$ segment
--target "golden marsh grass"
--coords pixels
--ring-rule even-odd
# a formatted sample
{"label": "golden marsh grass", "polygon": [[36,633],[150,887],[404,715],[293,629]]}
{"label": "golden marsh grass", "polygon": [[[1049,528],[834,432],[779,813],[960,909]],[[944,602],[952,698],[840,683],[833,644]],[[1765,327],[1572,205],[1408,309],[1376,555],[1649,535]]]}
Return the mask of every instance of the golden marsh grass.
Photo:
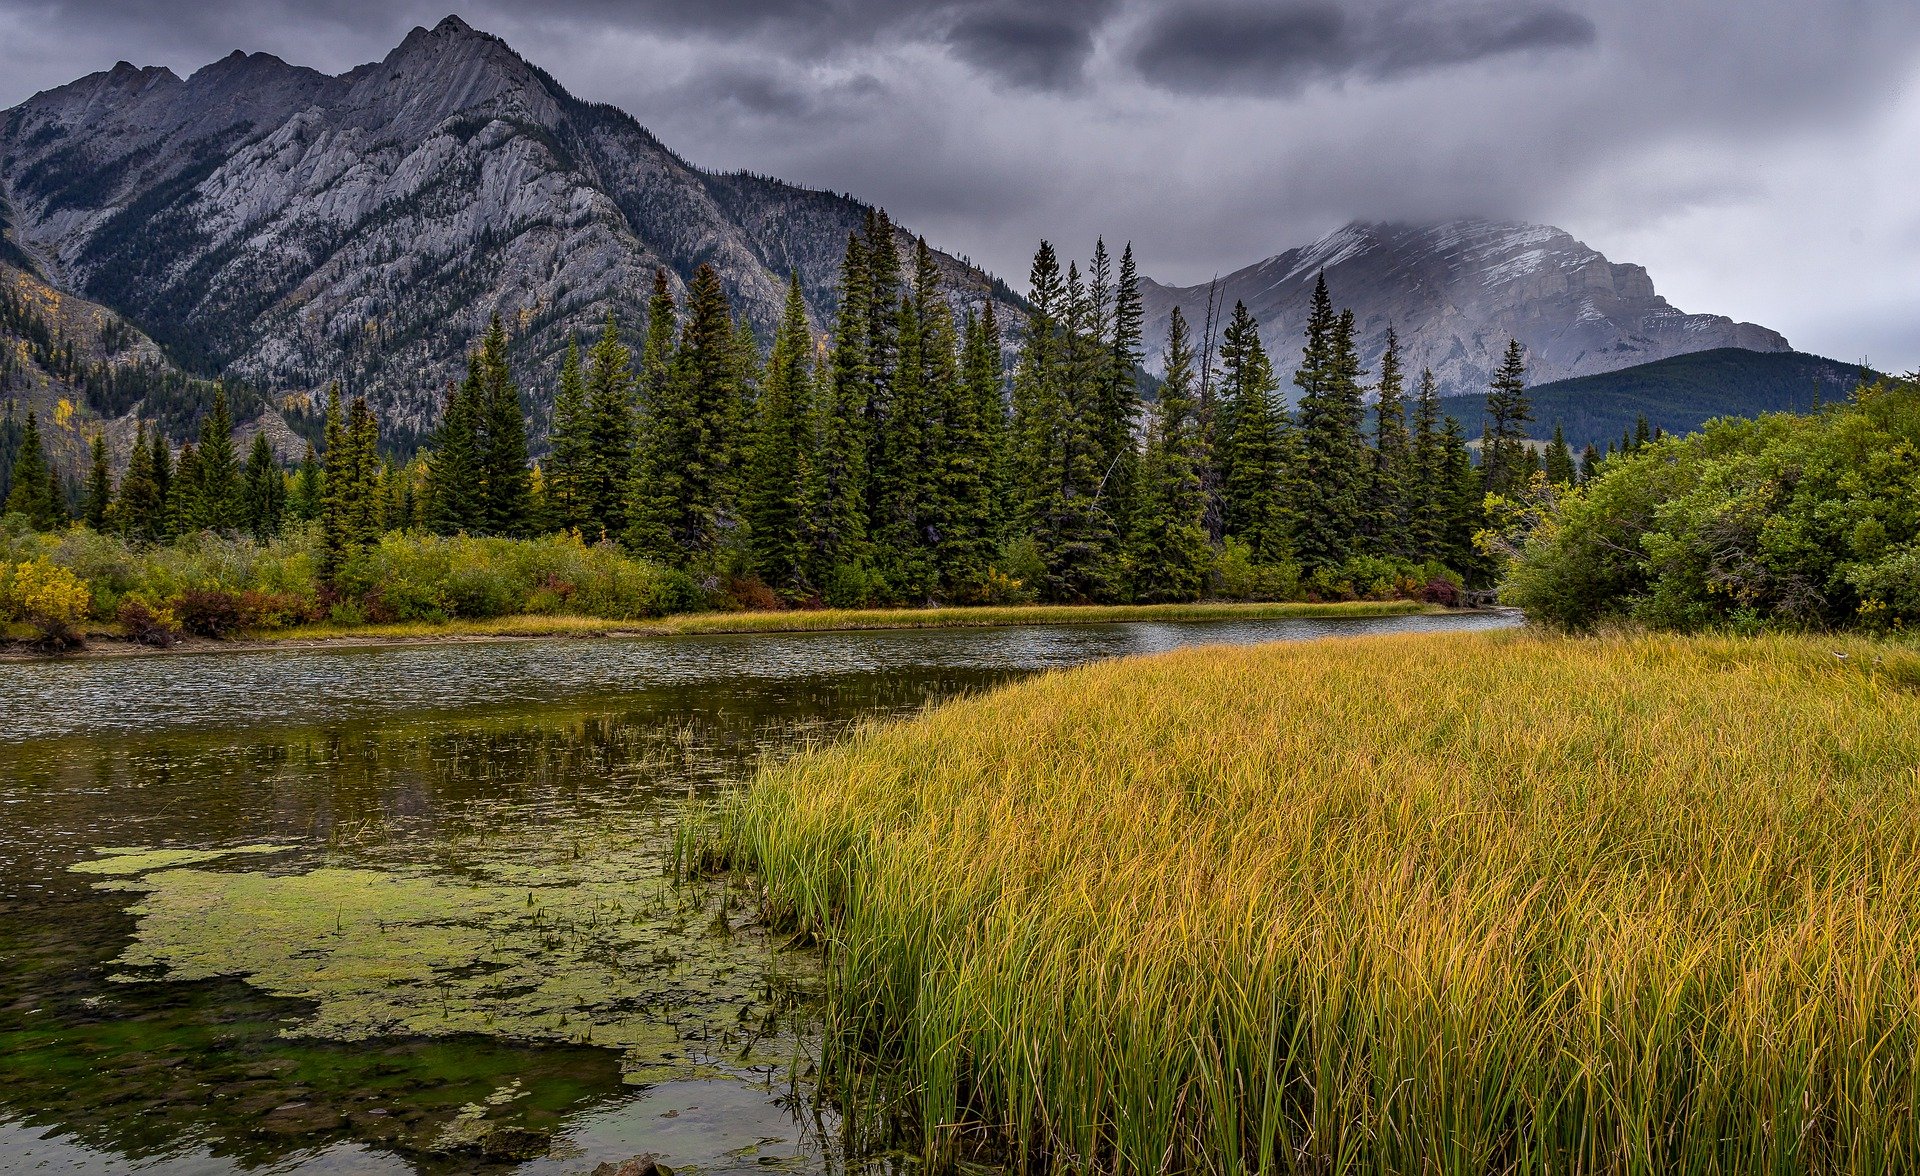
{"label": "golden marsh grass", "polygon": [[753,867],[776,914],[821,939],[830,960],[832,1032],[844,1064],[893,1074],[932,1159],[1000,1148],[1021,1166],[1128,1172],[1877,1172],[1920,1164],[1920,655],[1908,648],[1826,640],[1639,637],[1581,640],[1502,632],[1192,650],[1051,674],[769,767],[691,843],[708,861]]}

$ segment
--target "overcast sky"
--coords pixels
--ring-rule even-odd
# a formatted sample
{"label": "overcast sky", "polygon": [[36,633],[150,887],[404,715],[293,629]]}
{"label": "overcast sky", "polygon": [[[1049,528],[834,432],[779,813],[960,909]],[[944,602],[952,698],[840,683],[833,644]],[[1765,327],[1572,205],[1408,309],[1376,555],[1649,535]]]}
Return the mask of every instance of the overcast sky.
{"label": "overcast sky", "polygon": [[909,226],[1019,284],[1040,236],[1084,257],[1097,235],[1133,241],[1147,274],[1192,283],[1308,241],[1350,219],[1487,215],[1556,223],[1614,258],[1648,265],[1658,288],[1685,311],[1723,313],[1776,328],[1802,349],[1899,370],[1920,369],[1920,1],[1896,0],[903,0],[0,0],[0,107],[123,59],[188,72],[238,47],[337,72],[383,55],[415,24],[431,25],[450,11],[502,37],[580,96],[621,105],[696,164],[758,171],[880,202]]}

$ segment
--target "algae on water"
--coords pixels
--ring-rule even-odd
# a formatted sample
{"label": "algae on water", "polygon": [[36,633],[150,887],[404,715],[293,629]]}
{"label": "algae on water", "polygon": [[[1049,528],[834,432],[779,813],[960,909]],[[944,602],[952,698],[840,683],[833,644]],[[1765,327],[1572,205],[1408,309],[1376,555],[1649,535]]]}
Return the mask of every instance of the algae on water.
{"label": "algae on water", "polygon": [[[789,1016],[795,960],[776,956],[755,924],[727,922],[723,883],[676,884],[663,869],[659,826],[609,826],[604,813],[591,829],[573,821],[487,835],[461,847],[454,869],[364,860],[284,873],[213,868],[230,850],[192,859],[189,851],[121,850],[73,869],[116,876],[95,886],[137,892],[135,938],[118,961],[127,968],[160,968],[168,981],[239,977],[268,994],[314,1001],[313,1015],[288,1031],[335,1040],[479,1033],[516,1041],[595,1045],[619,1051],[626,1079],[637,1082],[784,1065],[793,1055]],[[99,868],[140,861],[145,870]],[[115,979],[136,983],[149,977],[124,972]]]}

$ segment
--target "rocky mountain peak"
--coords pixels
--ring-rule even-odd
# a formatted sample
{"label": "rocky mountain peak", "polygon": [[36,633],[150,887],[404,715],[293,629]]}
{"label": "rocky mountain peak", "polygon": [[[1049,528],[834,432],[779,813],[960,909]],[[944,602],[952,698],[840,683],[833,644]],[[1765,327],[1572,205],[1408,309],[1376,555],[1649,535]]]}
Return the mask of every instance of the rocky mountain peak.
{"label": "rocky mountain peak", "polygon": [[[1607,372],[1676,355],[1725,347],[1762,351],[1788,351],[1787,340],[1764,328],[1719,316],[1683,314],[1658,294],[1644,267],[1614,262],[1560,228],[1529,223],[1467,218],[1428,224],[1359,221],[1222,278],[1212,296],[1227,312],[1239,300],[1254,314],[1283,382],[1295,371],[1313,285],[1323,273],[1335,304],[1355,310],[1363,361],[1376,366],[1390,327],[1399,335],[1410,372],[1431,365],[1445,393],[1482,392],[1509,338],[1518,338],[1528,349],[1531,379],[1540,382]],[[1205,320],[1208,286],[1172,287],[1147,284],[1150,341],[1177,304],[1192,322]]]}

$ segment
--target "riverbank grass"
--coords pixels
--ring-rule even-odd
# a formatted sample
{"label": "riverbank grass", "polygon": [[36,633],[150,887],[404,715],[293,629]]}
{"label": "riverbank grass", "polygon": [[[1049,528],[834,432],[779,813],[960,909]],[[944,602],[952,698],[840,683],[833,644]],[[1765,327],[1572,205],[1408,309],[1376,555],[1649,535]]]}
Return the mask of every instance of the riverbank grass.
{"label": "riverbank grass", "polygon": [[1327,603],[1210,603],[1125,606],[1087,605],[807,610],[689,613],[629,622],[565,615],[518,616],[479,621],[348,626],[316,624],[258,634],[261,640],[276,642],[352,638],[370,640],[429,640],[437,638],[772,633],[1144,622],[1365,618],[1447,612],[1441,608],[1408,601],[1364,601]]}
{"label": "riverbank grass", "polygon": [[689,860],[756,870],[771,914],[825,945],[838,1070],[896,1082],[929,1152],[946,1159],[978,1147],[1022,1165],[1125,1172],[1874,1172],[1920,1165],[1920,655],[1909,647],[1779,637],[1566,639],[1516,632],[1189,650],[1052,674],[886,726],[767,769],[688,841]]}

